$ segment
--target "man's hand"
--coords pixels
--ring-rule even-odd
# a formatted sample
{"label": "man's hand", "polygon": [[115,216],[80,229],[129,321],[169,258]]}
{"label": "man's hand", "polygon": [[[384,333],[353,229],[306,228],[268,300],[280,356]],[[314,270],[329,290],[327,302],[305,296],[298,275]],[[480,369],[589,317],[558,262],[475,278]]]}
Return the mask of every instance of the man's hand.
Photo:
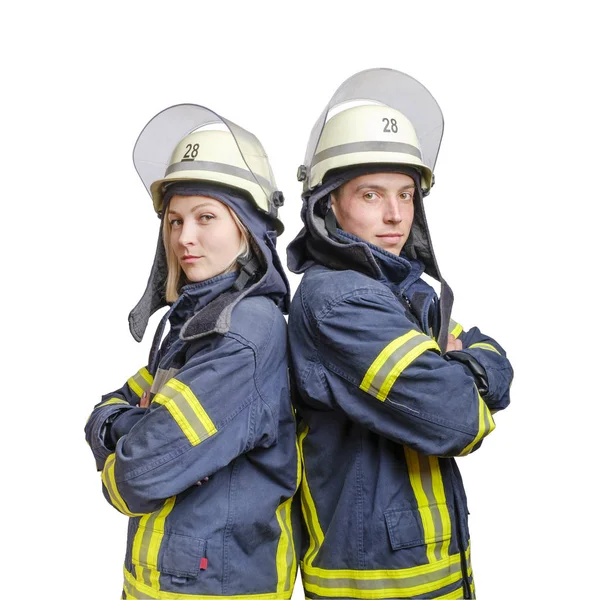
{"label": "man's hand", "polygon": [[451,334],[449,334],[448,338],[448,342],[446,351],[462,350],[463,346],[462,341],[457,339],[456,337]]}

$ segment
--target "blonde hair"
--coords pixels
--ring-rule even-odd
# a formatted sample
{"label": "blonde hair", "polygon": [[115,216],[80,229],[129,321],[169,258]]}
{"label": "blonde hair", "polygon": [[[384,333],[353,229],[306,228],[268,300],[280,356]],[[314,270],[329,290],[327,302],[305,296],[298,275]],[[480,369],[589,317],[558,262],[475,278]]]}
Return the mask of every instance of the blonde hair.
{"label": "blonde hair", "polygon": [[[168,218],[164,217],[162,232],[162,237],[166,255],[168,272],[165,290],[165,297],[168,303],[172,303],[178,298],[181,287],[187,283],[189,283],[180,265],[176,254],[171,245],[170,238],[172,228]],[[221,274],[232,272],[237,270],[237,262],[240,258],[244,259],[249,258],[251,251],[250,235],[247,229],[236,214],[228,205],[224,204],[241,234],[240,245],[237,255],[230,264]]]}

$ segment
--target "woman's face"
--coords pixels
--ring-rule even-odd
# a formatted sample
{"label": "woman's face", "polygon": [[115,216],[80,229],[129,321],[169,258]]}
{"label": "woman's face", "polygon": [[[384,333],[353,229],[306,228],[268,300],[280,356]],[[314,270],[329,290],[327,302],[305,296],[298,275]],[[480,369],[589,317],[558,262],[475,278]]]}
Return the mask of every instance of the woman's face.
{"label": "woman's face", "polygon": [[241,240],[241,233],[226,205],[212,198],[203,196],[176,196],[169,201],[167,217],[170,225],[170,244],[189,282],[204,281],[224,272],[238,256]]}

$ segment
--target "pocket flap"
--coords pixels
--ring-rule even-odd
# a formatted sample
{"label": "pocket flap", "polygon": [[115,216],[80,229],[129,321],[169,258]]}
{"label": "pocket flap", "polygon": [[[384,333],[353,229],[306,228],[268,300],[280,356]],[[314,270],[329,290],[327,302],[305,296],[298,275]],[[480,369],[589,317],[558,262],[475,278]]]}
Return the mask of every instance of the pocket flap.
{"label": "pocket flap", "polygon": [[201,558],[205,558],[207,541],[206,540],[174,533],[164,534],[159,561],[159,571],[168,574],[181,577],[195,578],[199,575]]}
{"label": "pocket flap", "polygon": [[397,550],[404,548],[412,547],[424,544],[424,533],[419,512],[418,510],[410,510],[388,509],[384,514],[389,537],[392,549]]}

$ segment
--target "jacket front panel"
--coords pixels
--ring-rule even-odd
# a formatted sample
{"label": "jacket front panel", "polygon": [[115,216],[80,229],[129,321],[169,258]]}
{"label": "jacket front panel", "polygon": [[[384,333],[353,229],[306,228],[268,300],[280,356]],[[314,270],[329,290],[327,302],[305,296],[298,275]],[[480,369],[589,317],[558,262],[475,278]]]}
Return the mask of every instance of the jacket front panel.
{"label": "jacket front panel", "polygon": [[[95,455],[102,472],[104,494],[112,505],[130,517],[125,568],[124,597],[171,599],[183,594],[190,600],[218,596],[234,596],[242,598],[290,598],[293,589],[296,567],[296,517],[292,499],[299,484],[300,468],[295,441],[295,422],[290,403],[285,319],[269,297],[258,296],[243,299],[233,313],[229,332],[223,335],[213,334],[192,342],[182,342],[177,334],[188,308],[193,314],[200,306],[192,301],[202,287],[196,285],[171,313],[171,331],[166,337],[155,362],[130,379],[122,389],[106,396],[91,416],[86,431],[91,447],[105,446]],[[109,421],[105,409],[124,411],[113,420],[114,427],[132,418],[113,449],[95,420]],[[151,403],[148,409],[135,408],[143,391],[151,391]],[[232,278],[226,275],[221,287],[231,286]],[[156,376],[165,379],[159,386],[153,385]],[[202,296],[201,305],[216,295]]]}
{"label": "jacket front panel", "polygon": [[297,407],[302,420],[299,426],[300,449],[303,461],[302,508],[307,534],[302,547],[302,570],[305,589],[310,598],[462,598],[472,588],[466,498],[453,456],[468,454],[479,447],[483,438],[495,428],[491,412],[508,404],[508,385],[513,374],[500,346],[476,330],[465,332],[454,322],[450,331],[464,341],[465,352],[485,353],[485,365],[501,372],[483,399],[468,368],[444,357],[434,338],[437,317],[435,292],[421,279],[417,268],[406,265],[401,277],[378,280],[351,270],[337,271],[318,265],[308,268],[292,302],[289,328],[295,376],[300,392]]}

